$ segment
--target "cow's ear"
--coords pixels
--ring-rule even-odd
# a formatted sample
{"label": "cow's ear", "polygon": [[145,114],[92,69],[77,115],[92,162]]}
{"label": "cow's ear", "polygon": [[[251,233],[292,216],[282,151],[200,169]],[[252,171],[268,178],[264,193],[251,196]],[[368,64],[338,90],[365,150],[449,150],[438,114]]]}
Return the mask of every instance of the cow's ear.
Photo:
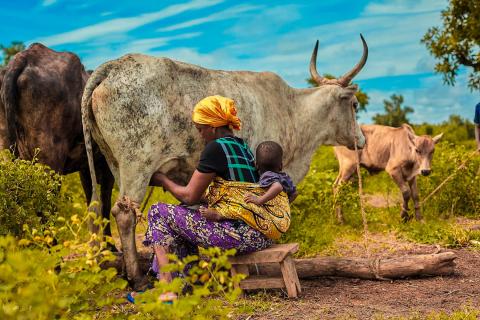
{"label": "cow's ear", "polygon": [[412,131],[408,130],[406,130],[407,134],[408,137],[411,142],[415,145],[416,136]]}
{"label": "cow's ear", "polygon": [[441,139],[444,133],[442,133],[438,135],[432,138],[432,139],[435,145],[436,144],[441,140]]}

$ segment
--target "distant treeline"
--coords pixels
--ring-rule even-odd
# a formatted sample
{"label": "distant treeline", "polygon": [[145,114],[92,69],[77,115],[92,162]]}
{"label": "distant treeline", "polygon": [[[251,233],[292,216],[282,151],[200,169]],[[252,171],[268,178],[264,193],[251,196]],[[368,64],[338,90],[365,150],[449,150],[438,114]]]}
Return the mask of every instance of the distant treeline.
{"label": "distant treeline", "polygon": [[449,119],[439,124],[431,124],[427,123],[419,124],[412,125],[417,135],[436,135],[443,132],[444,134],[442,140],[447,141],[454,144],[462,144],[466,141],[475,139],[475,135],[474,130],[475,126],[473,122],[458,115],[450,115]]}

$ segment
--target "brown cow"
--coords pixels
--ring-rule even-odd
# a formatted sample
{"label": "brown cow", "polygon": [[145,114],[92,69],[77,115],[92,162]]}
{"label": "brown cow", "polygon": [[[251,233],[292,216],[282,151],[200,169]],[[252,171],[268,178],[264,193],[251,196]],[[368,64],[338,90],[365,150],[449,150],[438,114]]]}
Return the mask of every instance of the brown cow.
{"label": "brown cow", "polygon": [[[3,73],[3,80],[0,91],[0,147],[4,148],[10,146],[21,159],[32,159],[35,148],[39,148],[40,152],[37,156],[40,163],[46,164],[60,174],[67,174],[79,171],[86,197],[90,202],[92,191],[92,187],[84,141],[81,117],[81,99],[84,87],[89,75],[85,70],[79,59],[75,54],[67,52],[56,52],[40,44],[35,43],[25,50],[15,55],[6,68],[0,72],[0,80]],[[99,175],[99,182],[102,186],[102,213],[105,218],[109,218],[111,203],[111,194],[114,182],[113,177],[103,156],[96,146],[95,167]],[[109,225],[105,230],[105,234],[110,235]]]}
{"label": "brown cow", "polygon": [[[422,136],[416,136],[412,128],[408,125],[404,124],[401,128],[396,128],[379,125],[362,125],[361,129],[365,137],[366,141],[364,148],[358,151],[361,166],[365,168],[371,173],[377,173],[384,170],[389,174],[401,190],[403,198],[403,204],[401,212],[401,216],[405,222],[411,218],[408,213],[408,203],[411,197],[414,202],[416,219],[421,220],[419,200],[416,178],[417,175],[421,174],[427,177],[431,172],[431,161],[433,156],[435,145],[441,138],[443,133],[432,138],[426,135]],[[344,147],[334,147],[334,151],[339,163],[339,173],[334,184],[334,191],[337,192],[339,184],[350,179],[356,171],[356,161],[355,152]],[[337,208],[337,217],[341,223],[343,220],[341,208]]]}

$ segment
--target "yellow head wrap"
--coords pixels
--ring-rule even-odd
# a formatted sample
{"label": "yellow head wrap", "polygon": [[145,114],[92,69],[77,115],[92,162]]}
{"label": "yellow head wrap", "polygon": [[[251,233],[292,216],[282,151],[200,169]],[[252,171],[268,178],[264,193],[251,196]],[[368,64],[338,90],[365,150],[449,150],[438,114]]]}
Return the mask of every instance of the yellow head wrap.
{"label": "yellow head wrap", "polygon": [[214,127],[219,127],[228,125],[231,129],[240,130],[241,122],[237,116],[237,112],[235,102],[231,99],[217,95],[207,97],[198,102],[194,108],[192,116],[192,119],[194,123],[208,125]]}

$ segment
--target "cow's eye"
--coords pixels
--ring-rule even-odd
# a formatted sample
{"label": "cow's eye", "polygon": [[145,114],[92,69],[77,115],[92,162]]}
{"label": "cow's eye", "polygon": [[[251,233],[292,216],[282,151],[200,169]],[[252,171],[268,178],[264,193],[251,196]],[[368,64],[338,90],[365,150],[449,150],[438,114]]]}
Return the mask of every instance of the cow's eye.
{"label": "cow's eye", "polygon": [[352,104],[355,111],[356,113],[358,110],[358,102],[353,102],[353,104]]}
{"label": "cow's eye", "polygon": [[415,149],[416,153],[419,154],[422,152],[418,149]]}

